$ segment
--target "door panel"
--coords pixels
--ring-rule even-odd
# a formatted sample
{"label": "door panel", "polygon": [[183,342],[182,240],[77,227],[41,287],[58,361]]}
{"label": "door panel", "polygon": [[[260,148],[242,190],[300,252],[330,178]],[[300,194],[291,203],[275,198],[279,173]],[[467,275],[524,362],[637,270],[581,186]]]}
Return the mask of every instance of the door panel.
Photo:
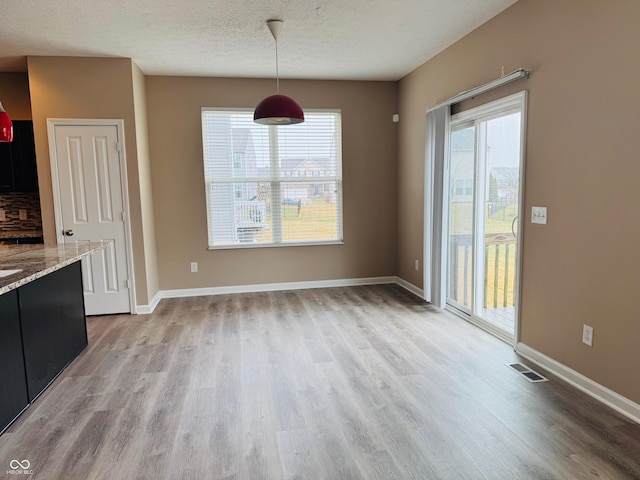
{"label": "door panel", "polygon": [[82,261],[86,310],[88,315],[131,312],[131,308],[128,281],[129,276],[126,257],[126,236],[120,166],[120,159],[117,147],[118,133],[116,126],[70,125],[55,125],[56,154],[63,232],[68,232],[63,237],[65,243],[104,242],[107,249]]}
{"label": "door panel", "polygon": [[515,319],[515,302],[517,251],[517,239],[513,226],[519,215],[520,175],[521,113],[517,112],[484,121],[486,132],[484,139],[488,145],[486,191],[484,197],[483,221],[485,225],[482,248],[484,265],[482,307],[478,309],[478,314],[503,330],[513,332]]}
{"label": "door panel", "polygon": [[102,239],[106,246],[101,252],[101,258],[102,262],[101,266],[104,274],[104,280],[105,290],[108,292],[113,293],[118,291],[118,280],[117,273],[118,269],[116,264],[115,239]]}
{"label": "door panel", "polygon": [[452,116],[450,130],[449,169],[449,191],[446,197],[448,214],[448,281],[447,302],[501,337],[513,339],[517,322],[518,243],[514,227],[519,218],[521,173],[523,157],[522,146],[522,118],[524,110],[523,97],[514,96],[508,99],[481,106]]}
{"label": "door panel", "polygon": [[111,196],[111,191],[110,187],[111,183],[111,174],[109,162],[109,157],[107,148],[108,144],[106,137],[94,137],[94,150],[95,154],[94,159],[95,163],[94,167],[97,175],[97,193],[99,222],[106,223],[114,222],[113,207],[113,202]]}
{"label": "door panel", "polygon": [[473,274],[474,254],[475,172],[475,126],[467,127],[452,131],[451,136],[450,178],[449,185],[449,289],[448,296],[450,300],[464,307],[470,311],[473,307]]}
{"label": "door panel", "polygon": [[85,189],[85,175],[83,161],[81,138],[75,137],[67,137],[67,148],[66,157],[58,160],[66,163],[65,168],[69,173],[71,181],[69,194],[71,195],[71,199],[73,210],[73,222],[76,226],[81,223],[88,224],[88,216],[87,197]]}

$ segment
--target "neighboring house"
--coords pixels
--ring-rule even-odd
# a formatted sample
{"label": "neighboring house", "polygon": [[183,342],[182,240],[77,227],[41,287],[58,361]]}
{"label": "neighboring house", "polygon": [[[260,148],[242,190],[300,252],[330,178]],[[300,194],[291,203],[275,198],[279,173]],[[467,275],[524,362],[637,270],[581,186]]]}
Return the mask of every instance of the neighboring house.
{"label": "neighboring house", "polygon": [[[258,173],[256,157],[251,130],[248,128],[231,128],[232,138],[232,168],[234,177],[255,177]],[[255,183],[234,184],[234,198],[237,200],[254,200],[257,196],[258,188]]]}
{"label": "neighboring house", "polygon": [[256,182],[241,182],[242,178],[255,177],[258,173],[256,155],[251,130],[247,128],[232,127],[231,120],[228,116],[210,116],[207,120],[211,138],[207,147],[209,157],[214,160],[209,164],[207,174],[209,178],[222,178],[230,176],[241,180],[233,183],[213,183],[209,185],[209,194],[211,198],[211,205],[234,205],[233,209],[228,210],[220,209],[213,217],[212,226],[218,237],[226,239],[233,243],[253,241],[254,232],[267,228],[266,202],[256,201],[259,188]]}
{"label": "neighboring house", "polygon": [[[333,162],[327,158],[282,158],[280,161],[280,176],[290,178],[300,178],[300,182],[288,182],[283,188],[285,189],[282,196],[283,203],[297,203],[308,204],[315,198],[319,198],[323,199],[329,203],[335,203],[336,199],[335,186],[333,182],[321,182],[319,177],[330,176],[336,175],[332,168]],[[268,176],[268,168],[258,168],[259,172]],[[313,181],[314,178],[318,180]]]}
{"label": "neighboring house", "polygon": [[495,167],[491,169],[491,175],[496,179],[498,198],[507,200],[509,202],[517,202],[517,198],[519,190],[520,169],[516,167]]}
{"label": "neighboring house", "polygon": [[471,129],[463,129],[455,132],[451,135],[450,142],[450,196],[451,202],[458,203],[472,202],[474,190],[474,160],[475,144],[474,131]]}
{"label": "neighboring house", "polygon": [[[473,129],[463,129],[455,132],[451,137],[450,186],[451,202],[471,202],[473,198],[474,178],[474,158],[475,142]],[[489,172],[487,190],[487,200],[492,201],[499,199],[511,202],[517,201],[520,171],[518,167],[492,167]],[[497,197],[492,199],[491,182],[493,178],[497,187]],[[487,165],[491,166],[491,147],[487,145]]]}
{"label": "neighboring house", "polygon": [[[305,159],[297,158],[283,158],[280,166],[282,175],[286,177],[297,177],[303,179],[310,179],[334,175],[336,173],[331,170],[334,162],[327,158],[309,158]],[[285,197],[290,200],[308,203],[315,198],[322,198],[331,203],[336,203],[335,184],[301,180],[301,182],[292,184],[288,187]]]}

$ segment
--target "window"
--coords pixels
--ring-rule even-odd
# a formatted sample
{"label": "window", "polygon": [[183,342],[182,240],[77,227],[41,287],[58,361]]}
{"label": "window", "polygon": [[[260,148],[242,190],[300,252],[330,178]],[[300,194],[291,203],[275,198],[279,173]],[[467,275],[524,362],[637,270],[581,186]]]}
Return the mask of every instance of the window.
{"label": "window", "polygon": [[233,154],[234,163],[234,167],[235,169],[239,169],[242,168],[243,153],[237,153],[237,152]]}
{"label": "window", "polygon": [[472,195],[473,193],[473,186],[474,180],[472,179],[466,179],[465,182],[465,195]]}
{"label": "window", "polygon": [[[288,126],[267,126],[254,124],[252,110],[202,108],[203,145],[209,248],[223,248],[342,243],[341,115],[339,111],[305,111],[305,123]],[[239,159],[243,168],[238,168]]]}

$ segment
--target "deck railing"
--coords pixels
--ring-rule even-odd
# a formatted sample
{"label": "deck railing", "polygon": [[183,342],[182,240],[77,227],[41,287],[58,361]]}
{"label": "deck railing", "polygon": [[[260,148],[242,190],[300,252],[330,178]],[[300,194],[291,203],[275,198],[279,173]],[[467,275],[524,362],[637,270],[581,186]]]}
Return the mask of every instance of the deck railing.
{"label": "deck railing", "polygon": [[[509,233],[491,233],[485,235],[484,260],[484,281],[485,287],[484,308],[492,308],[509,307],[514,305],[515,268],[516,264],[516,239]],[[471,234],[451,235],[450,252],[450,278],[449,297],[461,304],[467,306],[471,304],[473,255]]]}
{"label": "deck railing", "polygon": [[267,222],[266,202],[253,200],[247,201],[236,200],[234,203],[235,207],[235,212],[236,224],[244,228],[263,228]]}
{"label": "deck railing", "polygon": [[235,210],[235,222],[238,241],[242,243],[250,243],[255,241],[255,234],[264,229],[268,228],[266,202],[253,200],[249,201],[235,200],[234,204]]}

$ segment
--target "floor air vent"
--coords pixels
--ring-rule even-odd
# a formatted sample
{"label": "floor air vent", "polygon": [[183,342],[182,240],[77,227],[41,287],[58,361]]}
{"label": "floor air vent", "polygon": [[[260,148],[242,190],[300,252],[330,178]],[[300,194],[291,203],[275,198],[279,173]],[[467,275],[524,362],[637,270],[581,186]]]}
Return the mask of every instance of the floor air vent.
{"label": "floor air vent", "polygon": [[545,382],[549,380],[526,366],[520,363],[515,363],[513,364],[507,364],[507,366],[511,368],[531,382],[535,383],[540,382]]}

